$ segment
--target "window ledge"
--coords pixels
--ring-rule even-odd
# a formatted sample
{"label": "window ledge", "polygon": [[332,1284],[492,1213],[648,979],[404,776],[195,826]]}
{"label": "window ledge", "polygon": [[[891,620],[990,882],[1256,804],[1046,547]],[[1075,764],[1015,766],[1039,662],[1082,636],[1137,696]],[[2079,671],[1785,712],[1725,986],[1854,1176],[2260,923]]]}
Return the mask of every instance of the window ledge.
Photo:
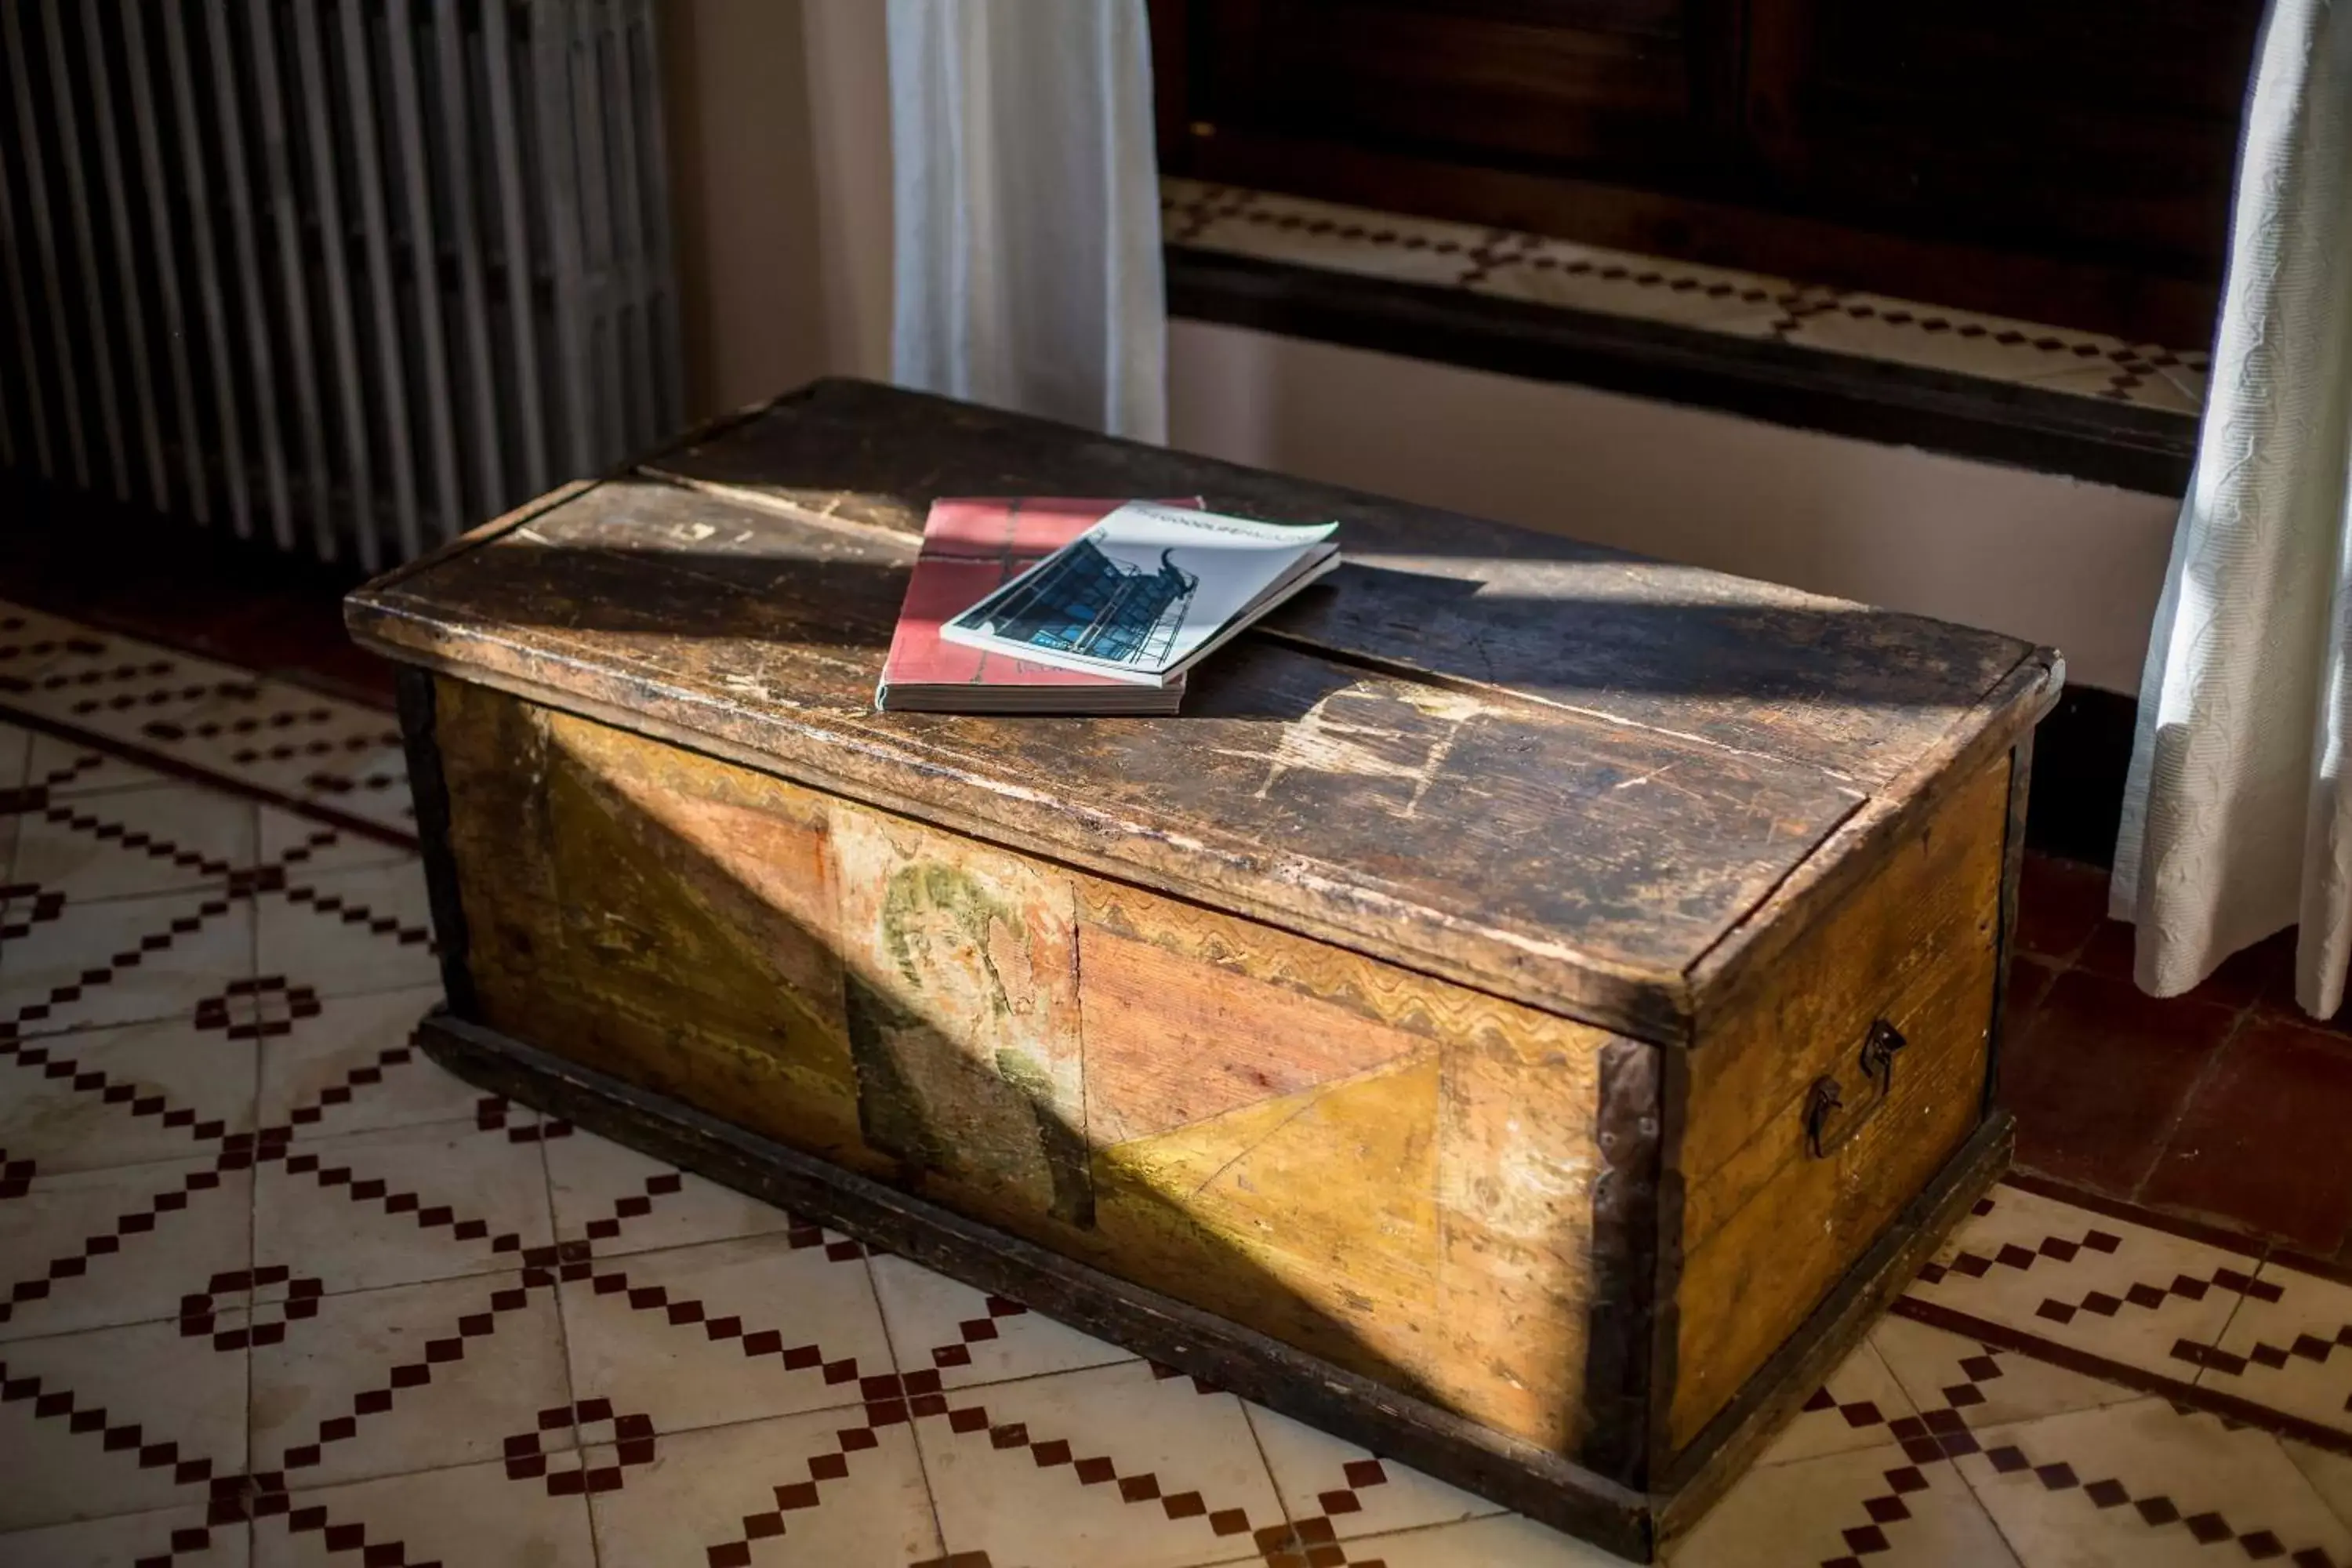
{"label": "window ledge", "polygon": [[1780,424],[2019,466],[2152,493],[2179,496],[2186,487],[2203,391],[2205,355],[1691,263],[1627,255],[1569,242],[1170,178],[1162,183],[1169,307],[1171,314],[1548,381],[1570,383],[1738,414]]}

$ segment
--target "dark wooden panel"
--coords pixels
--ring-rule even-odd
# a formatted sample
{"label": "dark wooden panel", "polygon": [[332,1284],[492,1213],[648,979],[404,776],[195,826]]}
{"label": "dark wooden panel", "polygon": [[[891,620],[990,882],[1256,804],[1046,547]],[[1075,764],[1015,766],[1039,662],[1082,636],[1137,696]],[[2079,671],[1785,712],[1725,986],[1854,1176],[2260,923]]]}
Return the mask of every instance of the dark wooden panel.
{"label": "dark wooden panel", "polygon": [[1684,0],[1490,0],[1465,5],[1427,0],[1213,0],[1202,7],[1210,46],[1192,85],[1192,118],[1215,126],[1290,132],[1305,130],[1360,144],[1447,150],[1464,155],[1671,163],[1691,159],[1697,131]]}
{"label": "dark wooden panel", "polygon": [[1622,4],[1340,4],[1336,0],[1154,0],[1162,17],[1181,17],[1183,77],[1161,82],[1184,106],[1163,121],[1163,165],[1175,172],[1398,211],[1514,227],[2191,348],[2209,341],[2224,249],[2239,117],[2262,8],[2257,0],[1935,0],[1893,6],[1868,0],[1627,0]]}

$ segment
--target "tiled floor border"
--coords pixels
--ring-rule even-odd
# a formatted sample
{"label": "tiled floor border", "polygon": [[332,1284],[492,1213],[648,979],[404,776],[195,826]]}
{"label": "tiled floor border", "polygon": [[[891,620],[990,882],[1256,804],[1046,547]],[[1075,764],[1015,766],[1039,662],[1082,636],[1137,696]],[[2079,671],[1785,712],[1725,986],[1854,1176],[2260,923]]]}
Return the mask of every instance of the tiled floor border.
{"label": "tiled floor border", "polygon": [[1160,181],[1168,244],[1275,258],[1506,297],[1531,299],[1637,318],[1680,322],[1742,338],[1764,338],[2194,416],[2201,406],[2208,357],[2204,351],[2127,342],[2122,338],[1779,277],[1621,251],[1524,232],[1409,216],[1318,200],[1171,176]]}
{"label": "tiled floor border", "polygon": [[[2075,1372],[2338,1454],[2352,1458],[2352,1432],[2328,1426],[2261,1403],[2145,1366],[2100,1355],[2064,1344],[2015,1323],[1989,1319],[1906,1294],[1891,1305],[1890,1313]],[[1999,1184],[2079,1209],[2244,1258],[2256,1271],[2273,1266],[2336,1284],[2352,1286],[2352,1268],[2216,1226],[2199,1223],[2022,1171],[2011,1171]],[[2181,1342],[2172,1353],[2192,1370],[2206,1366],[2217,1348]]]}
{"label": "tiled floor border", "polygon": [[[286,812],[392,847],[414,850],[418,847],[416,837],[226,773],[192,763],[186,760],[92,731],[15,705],[0,690],[0,721],[104,752],[163,775],[202,784],[268,805]],[[322,693],[334,701],[351,703],[352,700]]]}

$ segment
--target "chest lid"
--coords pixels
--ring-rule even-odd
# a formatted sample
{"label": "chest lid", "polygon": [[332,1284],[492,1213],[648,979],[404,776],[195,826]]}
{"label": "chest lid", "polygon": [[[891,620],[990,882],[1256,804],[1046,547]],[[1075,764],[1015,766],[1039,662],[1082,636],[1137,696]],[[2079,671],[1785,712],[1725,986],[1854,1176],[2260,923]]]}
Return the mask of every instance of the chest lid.
{"label": "chest lid", "polygon": [[[863,383],[824,382],[625,474],[556,494],[353,595],[347,618],[362,642],[396,658],[714,753],[978,837],[1244,914],[1544,1008],[1668,1044],[1687,1038],[1702,966],[1786,887],[1958,754],[2029,724],[2055,689],[2054,658],[2013,639],[1622,553]],[[930,500],[948,495],[1198,494],[1213,508],[1283,521],[1338,519],[1348,563],[1195,671],[1180,718],[993,718],[873,712],[870,700]]]}

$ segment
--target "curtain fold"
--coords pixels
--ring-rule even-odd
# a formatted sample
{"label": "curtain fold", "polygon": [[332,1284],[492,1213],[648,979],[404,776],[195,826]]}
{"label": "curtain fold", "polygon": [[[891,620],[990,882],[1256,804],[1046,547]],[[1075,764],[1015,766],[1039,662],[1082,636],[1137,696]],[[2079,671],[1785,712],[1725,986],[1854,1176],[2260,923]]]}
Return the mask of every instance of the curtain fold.
{"label": "curtain fold", "polygon": [[888,0],[887,21],[895,197],[894,376],[900,384],[1154,441],[1165,440],[1165,321],[1149,37],[1143,0]]}
{"label": "curtain fold", "polygon": [[2324,1016],[2341,1006],[2352,933],[2352,781],[2346,778],[2352,702],[2346,662],[2352,652],[2352,0],[2273,0],[2257,55],[2242,144],[2224,297],[2199,448],[2150,643],[2111,895],[2111,913],[2137,923],[2136,980],[2163,996],[2191,989],[2231,952],[2299,921],[2294,976],[2299,1005]]}

